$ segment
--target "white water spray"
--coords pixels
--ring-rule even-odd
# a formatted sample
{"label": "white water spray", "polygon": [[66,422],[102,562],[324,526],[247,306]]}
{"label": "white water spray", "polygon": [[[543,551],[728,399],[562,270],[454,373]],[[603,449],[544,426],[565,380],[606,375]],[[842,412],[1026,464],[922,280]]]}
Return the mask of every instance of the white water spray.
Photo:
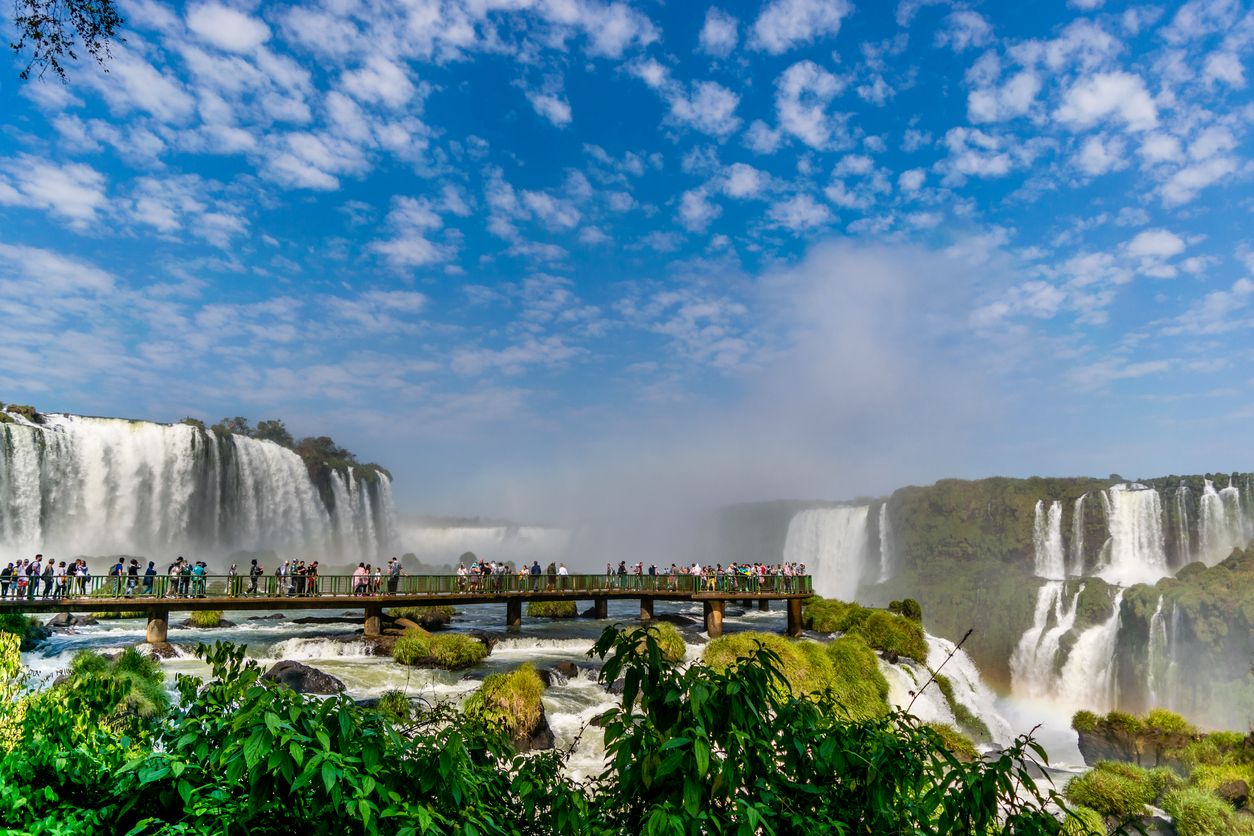
{"label": "white water spray", "polygon": [[815,592],[825,597],[853,601],[859,587],[867,559],[868,534],[867,529],[869,506],[842,506],[830,508],[811,509],[798,512],[790,521],[783,552],[783,561],[802,563],[813,577]]}
{"label": "white water spray", "polygon": [[1166,559],[1161,502],[1157,492],[1139,484],[1119,484],[1105,491],[1110,533],[1108,557],[1098,574],[1108,582],[1124,587],[1139,583],[1153,583],[1170,573]]}
{"label": "white water spray", "polygon": [[1034,533],[1034,553],[1035,575],[1052,580],[1061,580],[1066,578],[1065,555],[1061,531],[1062,503],[1058,501],[1051,502],[1047,511],[1042,501],[1037,501],[1035,508]]}

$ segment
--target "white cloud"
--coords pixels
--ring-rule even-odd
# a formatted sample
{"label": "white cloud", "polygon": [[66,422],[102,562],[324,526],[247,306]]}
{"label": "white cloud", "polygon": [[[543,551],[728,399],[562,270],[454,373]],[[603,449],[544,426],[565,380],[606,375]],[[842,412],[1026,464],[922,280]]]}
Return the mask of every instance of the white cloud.
{"label": "white cloud", "polygon": [[651,88],[658,89],[664,86],[669,81],[669,70],[654,59],[650,58],[645,60],[634,62],[629,67],[631,73],[641,79]]}
{"label": "white cloud", "polygon": [[915,168],[901,173],[898,178],[898,186],[903,192],[910,193],[917,192],[922,186],[926,178],[926,173],[923,169]]}
{"label": "white cloud", "polygon": [[735,163],[728,168],[723,185],[724,193],[731,197],[738,198],[750,198],[759,195],[767,186],[769,182],[769,177],[765,172],[743,163]]}
{"label": "white cloud", "polygon": [[1039,76],[1031,70],[1024,70],[1011,77],[1000,87],[988,87],[970,91],[968,98],[968,116],[973,122],[983,123],[1003,121],[1027,114],[1042,86]]}
{"label": "white cloud", "polygon": [[1119,138],[1094,135],[1086,138],[1075,160],[1079,168],[1089,175],[1095,176],[1122,169],[1128,165],[1125,145]]}
{"label": "white cloud", "polygon": [[381,103],[393,108],[398,108],[404,105],[414,96],[415,88],[403,67],[381,55],[376,54],[370,56],[363,67],[345,73],[343,77],[343,88],[360,101],[367,103]]}
{"label": "white cloud", "polygon": [[825,111],[827,106],[845,86],[844,81],[811,61],[806,60],[795,63],[785,70],[777,80],[776,106],[780,130],[794,136],[810,147],[821,150],[833,145],[833,135],[842,124]]}
{"label": "white cloud", "polygon": [[1168,258],[1183,252],[1185,248],[1185,242],[1178,236],[1166,229],[1157,228],[1143,231],[1128,242],[1125,246],[1127,254],[1135,258]]}
{"label": "white cloud", "polygon": [[1111,117],[1116,117],[1134,131],[1149,130],[1157,125],[1157,109],[1141,78],[1125,72],[1111,72],[1098,74],[1078,80],[1067,92],[1062,104],[1055,113],[1056,118],[1075,129],[1089,128]]}
{"label": "white cloud", "polygon": [[738,41],[738,22],[736,18],[715,7],[711,7],[707,12],[705,20],[699,36],[699,42],[701,50],[709,54],[721,57],[727,57],[735,48]]}
{"label": "white cloud", "polygon": [[724,137],[738,129],[741,120],[734,114],[740,99],[736,94],[715,82],[700,81],[693,84],[690,95],[675,91],[670,100],[671,106],[670,115],[673,120],[714,136]]}
{"label": "white cloud", "polygon": [[1122,358],[1111,358],[1074,369],[1069,376],[1078,387],[1085,390],[1101,389],[1116,381],[1132,379],[1163,373],[1170,369],[1171,364],[1164,360],[1132,362]]}
{"label": "white cloud", "polygon": [[527,97],[537,114],[541,115],[556,126],[563,127],[571,123],[572,119],[571,107],[567,102],[555,95],[532,92],[528,92]]}
{"label": "white cloud", "polygon": [[1204,161],[1187,166],[1174,173],[1161,187],[1160,192],[1164,206],[1172,207],[1177,206],[1193,200],[1201,190],[1217,182],[1235,172],[1237,168],[1236,161],[1229,157],[1215,157]]}
{"label": "white cloud", "polygon": [[1019,143],[1011,145],[1002,138],[979,129],[956,127],[947,131],[944,141],[950,153],[941,166],[946,172],[945,182],[953,184],[961,183],[967,176],[990,177],[1000,177],[1009,173],[1017,164],[1031,160],[1034,152],[1031,146]]}
{"label": "white cloud", "polygon": [[842,19],[853,10],[847,0],[772,0],[763,10],[753,25],[753,32],[750,44],[755,48],[774,54],[781,54],[799,44],[808,43],[822,37],[835,35],[839,31]]}
{"label": "white cloud", "polygon": [[106,177],[86,164],[72,163],[61,165],[29,155],[20,155],[0,164],[0,204],[41,209],[65,220],[74,228],[85,229],[98,219],[98,213],[106,207],[108,202],[105,193]]}
{"label": "white cloud", "polygon": [[746,146],[759,154],[773,154],[778,148],[781,141],[781,131],[771,129],[763,120],[754,120],[746,132],[744,139]]}
{"label": "white cloud", "polygon": [[550,228],[563,230],[572,229],[578,225],[582,217],[580,211],[571,201],[555,197],[545,192],[533,191],[525,191],[521,193],[523,205]]}
{"label": "white cloud", "polygon": [[1193,160],[1205,160],[1215,156],[1232,150],[1237,147],[1237,140],[1227,127],[1219,126],[1213,126],[1201,131],[1188,147],[1188,156]]}
{"label": "white cloud", "polygon": [[191,7],[187,13],[187,24],[189,29],[204,41],[223,50],[241,53],[252,51],[267,41],[270,36],[270,30],[263,22],[235,9],[216,3],[208,3]]}
{"label": "white cloud", "polygon": [[452,252],[450,248],[430,240],[429,233],[439,229],[443,224],[442,219],[427,200],[403,196],[393,198],[387,221],[393,237],[372,242],[368,249],[381,255],[394,267],[402,270],[427,266],[444,261],[451,257]]}
{"label": "white cloud", "polygon": [[832,214],[826,206],[817,202],[807,194],[798,194],[791,198],[773,204],[768,211],[768,216],[775,225],[788,228],[794,231],[802,231],[823,226],[834,220]]}
{"label": "white cloud", "polygon": [[1138,153],[1147,163],[1152,164],[1177,160],[1183,155],[1179,140],[1175,137],[1164,133],[1153,133],[1147,135],[1138,149]]}
{"label": "white cloud", "polygon": [[1233,52],[1221,51],[1210,54],[1205,61],[1203,79],[1209,84],[1221,82],[1235,89],[1240,89],[1245,87],[1244,67],[1239,55]]}
{"label": "white cloud", "polygon": [[703,232],[711,222],[721,214],[722,208],[708,201],[708,195],[705,188],[696,188],[684,192],[681,199],[679,210],[679,216],[682,224],[689,230],[695,232]]}
{"label": "white cloud", "polygon": [[969,48],[981,47],[992,41],[992,28],[984,18],[976,12],[968,10],[956,10],[948,15],[944,25],[936,34],[936,46],[949,46],[956,52],[962,52]]}

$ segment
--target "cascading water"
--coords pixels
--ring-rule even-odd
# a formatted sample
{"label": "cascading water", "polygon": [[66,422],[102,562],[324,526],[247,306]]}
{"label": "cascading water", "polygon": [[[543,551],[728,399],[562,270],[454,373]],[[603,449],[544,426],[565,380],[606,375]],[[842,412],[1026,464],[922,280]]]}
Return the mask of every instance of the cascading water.
{"label": "cascading water", "polygon": [[1043,502],[1037,501],[1035,508],[1034,536],[1035,574],[1040,577],[1052,580],[1061,580],[1066,578],[1066,560],[1061,531],[1062,503],[1057,501],[1052,502],[1046,510]]}
{"label": "cascading water", "polygon": [[888,512],[888,502],[883,502],[880,507],[878,520],[879,524],[880,550],[880,569],[878,582],[883,583],[891,578],[892,570],[892,538],[891,525]]}
{"label": "cascading water", "polygon": [[381,474],[369,481],[332,471],[327,502],[298,454],[274,443],[237,435],[222,436],[191,426],[49,414],[42,425],[22,423],[0,425],[0,547],[11,554],[107,555],[129,553],[162,557],[176,552],[209,559],[238,550],[271,550],[291,556],[345,559],[375,559],[391,548],[392,510],[388,478]]}
{"label": "cascading water", "polygon": [[1111,583],[1124,587],[1139,583],[1153,583],[1170,573],[1167,563],[1160,497],[1157,492],[1138,484],[1119,484],[1105,491],[1110,533],[1106,560],[1098,572],[1099,576]]}
{"label": "cascading water", "polygon": [[1200,536],[1200,559],[1208,565],[1214,565],[1229,556],[1233,549],[1244,546],[1247,538],[1246,525],[1239,490],[1230,482],[1229,486],[1217,491],[1212,481],[1206,479],[1200,502],[1199,522]]}
{"label": "cascading water", "polygon": [[1084,503],[1088,494],[1084,493],[1076,500],[1073,511],[1072,526],[1071,559],[1067,574],[1071,576],[1080,576],[1084,574]]}
{"label": "cascading water", "polygon": [[1080,587],[1067,602],[1064,581],[1047,581],[1039,590],[1032,626],[1024,634],[1012,655],[1010,663],[1012,690],[1016,695],[1034,698],[1052,697],[1056,678],[1054,672],[1056,659],[1063,636],[1071,630],[1076,619],[1078,599],[1084,587]]}
{"label": "cascading water", "polygon": [[867,560],[868,533],[867,526],[869,506],[841,506],[837,507],[805,510],[795,514],[789,524],[783,552],[783,561],[803,563],[813,578],[815,592],[825,597],[853,600],[858,590]]}
{"label": "cascading water", "polygon": [[1123,594],[1121,589],[1113,601],[1113,612],[1108,620],[1083,632],[1076,641],[1057,679],[1056,700],[1073,709],[1082,708],[1101,713],[1109,711],[1115,707],[1117,696],[1115,673],[1115,653]]}
{"label": "cascading water", "polygon": [[1174,530],[1175,551],[1177,564],[1181,566],[1189,562],[1189,557],[1192,553],[1191,545],[1189,517],[1189,501],[1191,493],[1187,485],[1181,484],[1175,491],[1174,496],[1176,523]]}
{"label": "cascading water", "polygon": [[1168,670],[1171,664],[1171,651],[1166,620],[1163,614],[1163,596],[1160,595],[1149,625],[1149,639],[1146,688],[1150,705],[1154,707],[1167,706],[1167,688],[1169,687]]}

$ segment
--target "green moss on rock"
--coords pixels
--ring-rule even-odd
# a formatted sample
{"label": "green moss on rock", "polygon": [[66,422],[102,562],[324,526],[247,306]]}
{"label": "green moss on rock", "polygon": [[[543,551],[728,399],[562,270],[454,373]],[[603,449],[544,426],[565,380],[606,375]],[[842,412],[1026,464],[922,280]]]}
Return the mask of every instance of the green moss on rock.
{"label": "green moss on rock", "polygon": [[194,610],[189,613],[188,622],[190,627],[201,628],[215,628],[221,625],[224,614],[223,610]]}
{"label": "green moss on rock", "polygon": [[578,617],[577,601],[529,601],[525,610],[528,617],[554,618],[574,618]]}
{"label": "green moss on rock", "polygon": [[876,655],[859,636],[844,636],[827,644],[825,649],[832,665],[831,691],[836,704],[843,707],[852,720],[862,720],[884,715],[888,710],[889,685],[880,669]]}
{"label": "green moss on rock", "polygon": [[1106,836],[1107,830],[1104,819],[1101,814],[1091,808],[1081,805],[1071,805],[1063,821],[1063,826],[1060,836]]}
{"label": "green moss on rock", "polygon": [[444,627],[451,621],[455,614],[454,607],[447,605],[435,605],[431,606],[407,607],[393,607],[386,612],[390,618],[404,618],[416,624],[426,630],[438,629]]}
{"label": "green moss on rock", "polygon": [[1162,807],[1172,818],[1178,836],[1234,836],[1254,832],[1248,817],[1238,817],[1230,806],[1206,790],[1194,787],[1186,787],[1171,792],[1163,799]]}
{"label": "green moss on rock", "polygon": [[780,671],[786,681],[780,690],[799,696],[812,695],[824,690],[831,684],[833,677],[832,661],[817,642],[797,641],[772,633],[747,632],[727,635],[711,640],[703,650],[702,660],[714,670],[724,671],[740,659],[746,658],[758,649],[759,644],[775,653],[779,658]]}
{"label": "green moss on rock", "polygon": [[491,727],[499,729],[512,739],[517,739],[535,729],[543,712],[542,696],[545,686],[532,664],[525,664],[510,673],[494,674],[487,676],[482,685],[464,703],[463,710],[466,715]]}
{"label": "green moss on rock", "polygon": [[488,656],[488,649],[480,640],[458,633],[427,634],[409,630],[393,646],[392,654],[394,661],[405,665],[441,668],[447,670],[458,670],[470,667],[483,661]]}
{"label": "green moss on rock", "polygon": [[1102,761],[1089,772],[1074,778],[1068,783],[1064,791],[1065,798],[1073,803],[1090,807],[1103,815],[1120,821],[1144,815],[1145,805],[1154,801],[1154,791],[1147,772],[1130,764],[1115,763]]}
{"label": "green moss on rock", "polygon": [[979,758],[979,753],[972,741],[951,725],[942,723],[930,723],[926,725],[939,736],[942,746],[960,761],[971,762]]}

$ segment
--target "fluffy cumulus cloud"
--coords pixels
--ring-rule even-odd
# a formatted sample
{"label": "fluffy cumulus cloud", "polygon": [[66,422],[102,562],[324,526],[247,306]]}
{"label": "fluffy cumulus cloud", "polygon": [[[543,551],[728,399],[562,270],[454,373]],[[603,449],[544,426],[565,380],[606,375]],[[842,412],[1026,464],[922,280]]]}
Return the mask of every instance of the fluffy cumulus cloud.
{"label": "fluffy cumulus cloud", "polygon": [[1076,129],[1085,129],[1108,120],[1120,122],[1133,132],[1153,129],[1158,123],[1157,108],[1141,77],[1125,72],[1108,72],[1082,78],[1069,88],[1054,116],[1065,124]]}
{"label": "fluffy cumulus cloud", "polygon": [[828,112],[829,103],[844,89],[845,82],[809,59],[795,63],[786,69],[776,81],[776,107],[779,129],[814,149],[824,149],[831,145],[843,126],[840,118]]}
{"label": "fluffy cumulus cloud", "polygon": [[840,29],[842,21],[853,9],[846,0],[772,0],[766,4],[753,24],[750,44],[755,48],[774,54],[781,54],[799,45],[812,42],[817,39],[835,35]]}
{"label": "fluffy cumulus cloud", "polygon": [[711,7],[707,12],[699,37],[699,45],[702,51],[718,57],[727,57],[735,48],[739,40],[739,24],[736,18],[716,7]]}
{"label": "fluffy cumulus cloud", "polygon": [[187,11],[187,25],[190,31],[206,43],[223,50],[242,53],[251,51],[261,46],[270,38],[270,29],[264,22],[234,8],[217,3],[191,5]]}

